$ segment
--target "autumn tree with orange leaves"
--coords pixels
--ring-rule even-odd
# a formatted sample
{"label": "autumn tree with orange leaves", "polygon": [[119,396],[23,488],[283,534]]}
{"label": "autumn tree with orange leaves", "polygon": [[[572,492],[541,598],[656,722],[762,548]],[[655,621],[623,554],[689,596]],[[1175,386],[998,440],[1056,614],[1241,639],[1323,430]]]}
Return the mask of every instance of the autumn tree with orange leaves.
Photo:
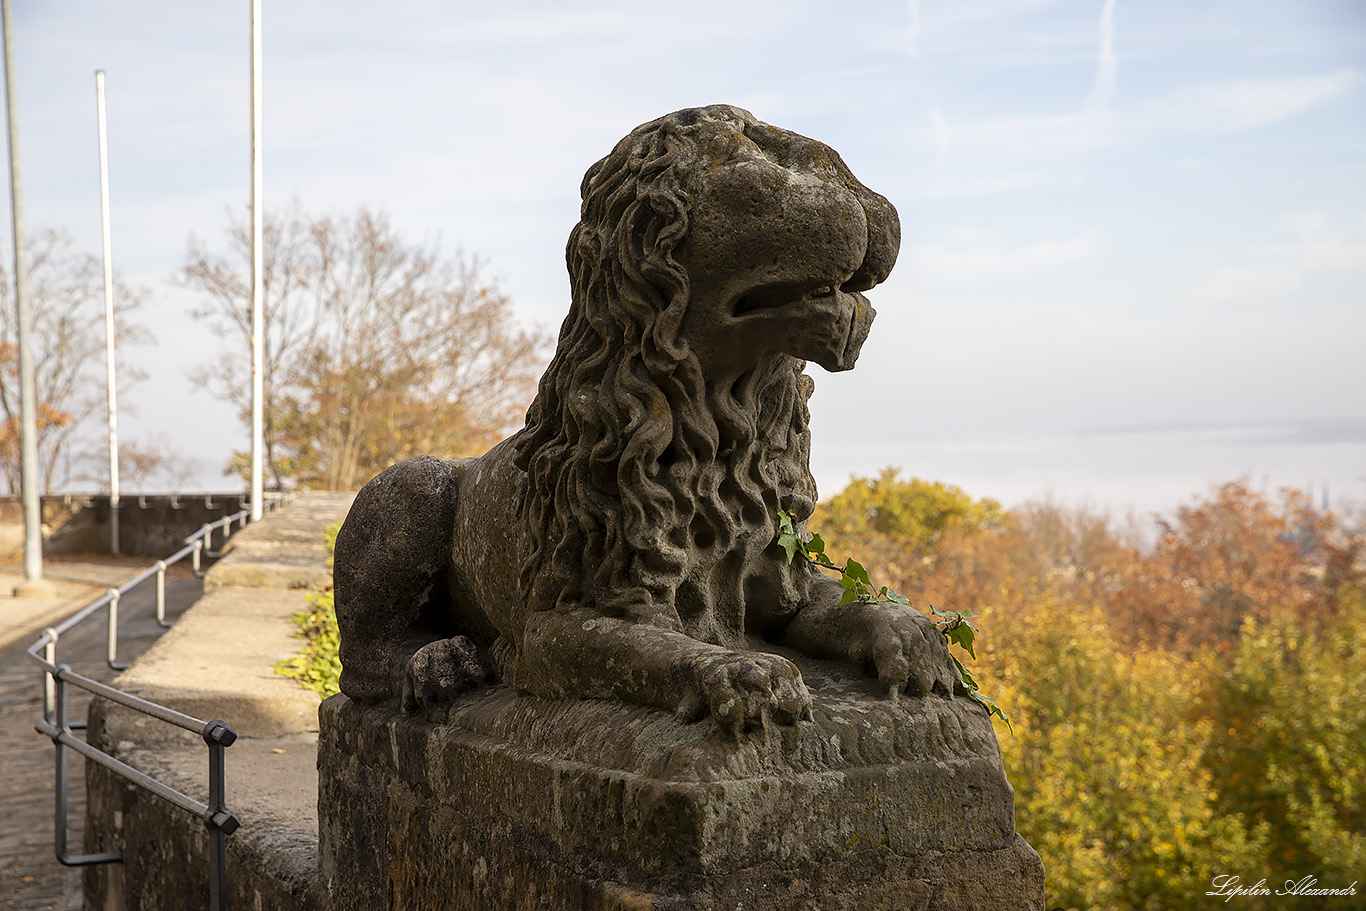
{"label": "autumn tree with orange leaves", "polygon": [[[106,482],[105,435],[92,419],[106,402],[103,267],[95,256],[74,252],[70,239],[60,231],[47,230],[30,237],[27,248],[37,413],[38,474],[43,493],[49,493],[72,481],[91,480]],[[20,485],[20,409],[16,313],[12,275],[0,264],[0,440],[0,477],[9,493],[18,493]],[[151,335],[132,320],[132,313],[141,305],[147,291],[117,283],[114,296],[116,332],[120,346],[149,342]],[[141,373],[120,362],[119,382],[121,391],[140,377]],[[162,468],[162,460],[148,450],[138,450],[153,461],[141,467],[151,472]]]}
{"label": "autumn tree with orange leaves", "polygon": [[[1268,493],[1240,480],[1223,484],[1157,520],[1155,542],[1093,511],[1035,501],[1005,511],[947,484],[900,478],[890,470],[876,479],[858,479],[820,506],[811,523],[833,553],[863,560],[874,579],[910,595],[914,607],[974,611],[977,625],[975,676],[1013,720],[1013,732],[998,725],[1003,760],[1016,793],[1016,827],[1042,855],[1048,874],[1048,906],[1114,911],[1189,906],[1221,871],[1281,883],[1315,876],[1325,885],[1348,886],[1366,863],[1366,690],[1366,538],[1356,525],[1315,509],[1294,489]],[[1261,911],[1322,907],[1315,897],[1240,897],[1238,906]]]}

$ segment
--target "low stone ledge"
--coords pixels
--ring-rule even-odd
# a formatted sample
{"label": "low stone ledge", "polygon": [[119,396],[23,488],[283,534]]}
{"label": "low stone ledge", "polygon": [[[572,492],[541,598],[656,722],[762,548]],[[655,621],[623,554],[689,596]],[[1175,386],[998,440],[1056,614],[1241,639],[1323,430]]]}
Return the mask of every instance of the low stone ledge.
{"label": "low stone ledge", "polygon": [[[206,594],[114,683],[122,690],[204,720],[222,718],[243,738],[270,738],[317,730],[318,695],[273,672],[275,662],[299,654],[300,644],[292,615],[307,608],[306,595],[301,592],[221,589]],[[106,728],[111,743],[149,744],[172,740],[198,742],[198,736],[116,704],[108,709]]]}
{"label": "low stone ledge", "polygon": [[[299,651],[290,616],[307,605],[304,593],[223,588],[205,595],[115,683],[121,689],[201,719],[224,718],[240,737],[225,753],[226,804],[243,825],[228,840],[229,907],[313,911],[325,909],[317,894],[316,739],[318,696],[273,673],[274,662]],[[84,879],[87,911],[177,911],[207,906],[208,839],[204,821],[95,764],[87,763],[86,851],[122,850],[124,862],[88,868]],[[207,749],[200,736],[98,697],[90,708],[87,740],[125,763],[187,795],[207,803]]]}
{"label": "low stone ledge", "polygon": [[205,591],[228,587],[281,590],[322,588],[331,584],[331,572],[327,562],[328,554],[321,530],[344,519],[355,493],[309,493],[301,495],[269,516],[269,521],[253,524],[235,533],[223,548],[223,556],[205,575]]}
{"label": "low stone ledge", "polygon": [[[324,911],[318,887],[316,737],[319,696],[274,673],[275,662],[300,652],[291,615],[308,607],[305,591],[272,589],[278,581],[264,576],[268,589],[206,584],[206,594],[114,684],[121,689],[204,720],[222,718],[239,734],[237,742],[226,750],[226,804],[242,824],[227,840],[229,908]],[[122,850],[124,862],[86,868],[86,911],[176,911],[208,907],[208,838],[204,821],[93,763],[86,763],[88,797],[85,851]],[[138,770],[198,800],[207,802],[207,749],[199,736],[100,698],[91,703],[87,740]],[[321,529],[343,517],[351,495],[309,495],[233,536],[247,539],[238,561],[241,566],[259,565],[262,554],[289,554],[299,568],[326,582],[329,578]]]}

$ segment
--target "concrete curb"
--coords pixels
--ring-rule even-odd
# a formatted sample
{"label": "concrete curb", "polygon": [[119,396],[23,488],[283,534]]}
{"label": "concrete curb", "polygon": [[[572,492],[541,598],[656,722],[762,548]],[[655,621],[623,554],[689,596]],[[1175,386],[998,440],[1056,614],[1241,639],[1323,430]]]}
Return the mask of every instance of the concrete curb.
{"label": "concrete curb", "polygon": [[[242,738],[271,738],[317,730],[318,695],[273,672],[275,663],[297,654],[301,644],[291,617],[308,608],[306,592],[227,588],[208,592],[115,683],[120,689],[204,720],[222,718]],[[135,711],[111,707],[105,724],[113,740],[144,744],[182,736],[181,731]]]}

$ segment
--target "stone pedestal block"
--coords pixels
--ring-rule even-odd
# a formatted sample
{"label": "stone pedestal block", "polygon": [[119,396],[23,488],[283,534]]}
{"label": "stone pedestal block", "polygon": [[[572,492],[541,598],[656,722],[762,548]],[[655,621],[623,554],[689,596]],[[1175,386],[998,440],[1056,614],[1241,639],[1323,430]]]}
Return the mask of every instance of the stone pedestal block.
{"label": "stone pedestal block", "polygon": [[321,884],[335,909],[603,909],[753,911],[920,909],[1043,909],[1043,869],[1037,854],[1014,832],[1013,791],[1005,778],[994,733],[983,708],[965,697],[883,699],[872,683],[836,665],[792,656],[815,697],[815,718],[799,730],[777,727],[739,744],[722,736],[711,720],[684,725],[665,713],[609,701],[540,699],[497,686],[466,695],[440,724],[336,696],[322,703],[318,762]]}

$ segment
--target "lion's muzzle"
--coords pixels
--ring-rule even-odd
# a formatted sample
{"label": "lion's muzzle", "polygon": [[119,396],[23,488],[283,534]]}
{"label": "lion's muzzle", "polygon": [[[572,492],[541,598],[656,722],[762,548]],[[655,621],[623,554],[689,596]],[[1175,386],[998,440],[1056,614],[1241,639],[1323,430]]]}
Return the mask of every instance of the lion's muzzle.
{"label": "lion's muzzle", "polygon": [[813,361],[829,372],[846,371],[854,367],[862,347],[868,336],[876,312],[862,293],[837,290],[833,294],[802,302],[806,305],[800,315],[792,314],[802,330],[795,333],[785,352],[801,359]]}

